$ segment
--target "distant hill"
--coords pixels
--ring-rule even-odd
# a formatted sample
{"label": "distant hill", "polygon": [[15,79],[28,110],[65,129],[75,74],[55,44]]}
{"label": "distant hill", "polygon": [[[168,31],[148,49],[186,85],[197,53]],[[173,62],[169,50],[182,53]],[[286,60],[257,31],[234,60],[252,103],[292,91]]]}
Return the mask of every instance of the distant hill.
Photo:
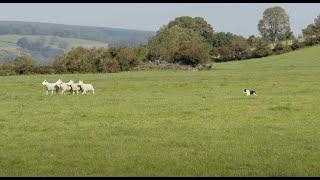
{"label": "distant hill", "polygon": [[68,38],[84,39],[87,40],[98,41],[104,43],[108,43],[109,46],[132,46],[140,44],[146,44],[149,37],[156,33],[152,31],[146,31],[123,29],[118,28],[100,27],[82,26],[72,25],[68,25],[48,23],[31,22],[9,21],[0,21],[0,35],[14,34],[19,35],[37,35],[56,36]]}
{"label": "distant hill", "polygon": [[[52,63],[52,59],[57,55],[60,55],[74,47],[78,47],[78,46],[90,48],[93,47],[108,47],[108,44],[97,41],[85,40],[81,39],[69,38],[63,38],[56,36],[27,35],[0,35],[0,62],[7,60],[11,60],[18,56],[30,56],[35,59],[39,63],[45,64]],[[35,47],[37,41],[42,43]],[[23,40],[28,41],[23,43],[22,39]]]}

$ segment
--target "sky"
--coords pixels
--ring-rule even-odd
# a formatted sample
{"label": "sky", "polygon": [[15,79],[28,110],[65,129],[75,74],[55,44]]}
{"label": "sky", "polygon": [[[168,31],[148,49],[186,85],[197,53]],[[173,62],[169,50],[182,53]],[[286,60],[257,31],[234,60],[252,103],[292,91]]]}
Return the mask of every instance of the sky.
{"label": "sky", "polygon": [[251,35],[258,35],[257,24],[264,10],[269,7],[276,6],[280,6],[286,10],[290,18],[291,29],[296,36],[301,34],[301,30],[309,24],[313,23],[314,19],[320,14],[320,3],[235,3],[91,3],[1,3],[0,6],[0,20],[5,21],[20,21],[43,22],[62,24],[92,26],[122,28],[129,29],[157,31],[161,26],[168,24],[168,22],[179,16],[203,17],[213,28],[215,32],[223,31],[238,34],[247,37]]}

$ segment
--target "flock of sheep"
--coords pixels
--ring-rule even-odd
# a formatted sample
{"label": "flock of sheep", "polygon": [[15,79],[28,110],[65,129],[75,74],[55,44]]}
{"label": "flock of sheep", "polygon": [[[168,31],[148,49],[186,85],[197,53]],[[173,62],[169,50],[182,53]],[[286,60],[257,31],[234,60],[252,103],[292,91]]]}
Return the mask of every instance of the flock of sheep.
{"label": "flock of sheep", "polygon": [[74,81],[70,80],[69,82],[65,83],[61,81],[61,79],[58,80],[58,81],[54,83],[50,83],[46,80],[45,79],[42,83],[42,85],[46,87],[46,94],[47,96],[50,90],[52,95],[55,90],[57,94],[60,89],[61,91],[61,95],[65,95],[65,92],[72,92],[73,96],[76,92],[77,96],[80,90],[81,91],[83,95],[89,92],[93,92],[91,93],[94,94],[94,89],[92,85],[93,84],[86,84],[82,82],[84,81],[79,80],[79,83],[74,83]]}

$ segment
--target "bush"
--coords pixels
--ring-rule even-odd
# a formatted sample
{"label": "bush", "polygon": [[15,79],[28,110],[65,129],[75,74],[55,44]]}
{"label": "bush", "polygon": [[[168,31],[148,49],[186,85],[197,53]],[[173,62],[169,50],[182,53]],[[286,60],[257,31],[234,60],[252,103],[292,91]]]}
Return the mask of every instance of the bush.
{"label": "bush", "polygon": [[149,53],[149,57],[151,61],[158,60],[165,61],[171,63],[180,63],[186,65],[190,65],[195,66],[200,63],[203,64],[207,63],[210,59],[210,44],[206,43],[202,36],[190,29],[182,28],[177,26],[173,26],[169,28],[168,27],[164,27],[158,31],[156,35],[150,38],[148,43]]}
{"label": "bush", "polygon": [[294,50],[305,47],[306,45],[306,43],[304,42],[299,42],[298,38],[297,40],[296,38],[291,45],[291,49]]}
{"label": "bush", "polygon": [[232,48],[228,46],[224,46],[219,48],[218,49],[219,58],[215,59],[216,62],[222,62],[226,61],[235,60],[235,56],[234,52]]}
{"label": "bush", "polygon": [[7,61],[3,62],[0,66],[0,75],[3,76],[14,75],[18,74],[16,72],[16,64],[12,61]]}
{"label": "bush", "polygon": [[[173,58],[174,59],[173,62],[176,63],[180,63],[186,65],[190,65],[194,67],[198,65],[204,64],[209,61],[209,46],[204,46],[202,47],[197,44],[191,43],[192,42],[188,42],[180,45],[179,49],[174,53]],[[206,50],[202,49],[205,48],[206,48]]]}
{"label": "bush", "polygon": [[67,66],[66,65],[68,60],[67,59],[66,55],[65,54],[60,56],[55,57],[53,64],[53,67],[56,73],[64,73],[68,72]]}
{"label": "bush", "polygon": [[97,71],[100,72],[104,73],[106,72],[111,73],[118,72],[119,70],[119,66],[118,62],[114,59],[108,56],[109,57],[103,57],[97,60],[96,64],[97,66]]}
{"label": "bush", "polygon": [[55,72],[55,71],[54,67],[45,65],[40,65],[36,67],[35,66],[34,72],[38,74],[54,74]]}
{"label": "bush", "polygon": [[320,43],[320,36],[311,37],[313,36],[309,37],[306,37],[305,40],[305,45],[308,46],[312,46]]}
{"label": "bush", "polygon": [[125,48],[121,48],[117,54],[116,57],[116,59],[119,65],[120,70],[123,71],[127,71],[132,69],[140,63],[139,59],[133,48],[128,48],[129,47]]}
{"label": "bush", "polygon": [[15,60],[11,61],[6,61],[0,65],[0,75],[8,75],[25,74],[31,74],[35,72],[35,69],[36,65],[35,61],[27,57],[17,57]]}
{"label": "bush", "polygon": [[147,70],[154,69],[165,70],[169,69],[174,70],[195,70],[196,68],[191,67],[193,66],[179,64],[175,63],[169,63],[165,61],[155,60],[156,61],[151,61],[144,63],[144,62],[139,64],[134,68],[132,69],[137,70]]}
{"label": "bush", "polygon": [[258,39],[258,41],[257,39],[254,45],[255,45],[255,46],[251,53],[251,57],[254,58],[258,58],[267,56],[273,53],[272,52],[272,51],[268,43],[262,39]]}
{"label": "bush", "polygon": [[36,65],[35,61],[27,57],[17,57],[14,61],[15,66],[15,70],[17,74],[30,74],[34,73],[34,70]]}
{"label": "bush", "polygon": [[275,54],[280,54],[291,51],[292,50],[290,46],[283,45],[281,42],[279,42],[277,43],[276,44],[274,48],[273,51]]}

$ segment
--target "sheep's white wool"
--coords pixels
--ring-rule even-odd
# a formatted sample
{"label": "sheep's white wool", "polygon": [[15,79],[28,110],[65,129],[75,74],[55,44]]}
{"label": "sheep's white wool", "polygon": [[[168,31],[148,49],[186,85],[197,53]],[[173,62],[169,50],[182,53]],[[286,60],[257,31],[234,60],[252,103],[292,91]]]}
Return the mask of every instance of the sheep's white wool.
{"label": "sheep's white wool", "polygon": [[46,80],[45,79],[42,83],[42,85],[46,87],[47,90],[46,93],[47,96],[50,90],[51,92],[52,95],[53,93],[53,91],[58,91],[59,87],[58,84],[57,86],[58,81],[55,83],[50,83]]}
{"label": "sheep's white wool", "polygon": [[94,95],[94,89],[92,85],[93,84],[84,84],[83,81],[79,80],[78,86],[79,85],[83,91],[82,94],[86,94],[86,93],[91,91]]}
{"label": "sheep's white wool", "polygon": [[60,90],[61,88],[61,95],[65,95],[66,90],[67,91],[71,91],[71,87],[66,83],[64,83],[59,79],[57,82],[57,83],[59,87]]}
{"label": "sheep's white wool", "polygon": [[74,83],[74,82],[75,81],[71,80],[66,84],[70,86],[73,94],[74,95],[76,91],[77,94],[77,96],[80,90],[80,87],[78,83]]}

